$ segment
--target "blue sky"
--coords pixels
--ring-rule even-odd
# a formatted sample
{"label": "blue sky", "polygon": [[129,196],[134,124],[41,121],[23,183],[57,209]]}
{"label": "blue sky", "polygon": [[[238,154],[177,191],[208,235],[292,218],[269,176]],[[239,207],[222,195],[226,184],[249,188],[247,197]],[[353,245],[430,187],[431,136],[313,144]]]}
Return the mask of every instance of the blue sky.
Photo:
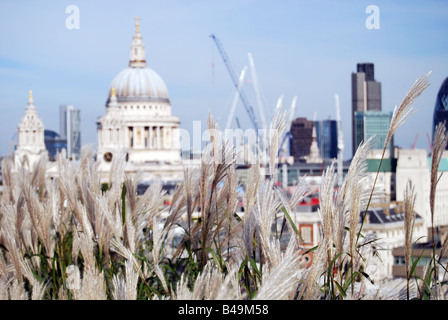
{"label": "blue sky", "polygon": [[[448,4],[444,1],[317,1],[240,0],[236,1],[171,1],[80,1],[3,1],[0,5],[0,153],[6,154],[26,106],[29,90],[33,90],[35,103],[46,128],[59,131],[58,112],[60,104],[72,104],[82,111],[82,144],[96,144],[96,119],[104,114],[108,90],[113,77],[128,65],[130,47],[136,15],[140,17],[140,28],[145,45],[148,65],[163,78],[168,88],[174,114],[180,117],[182,127],[191,131],[193,121],[205,121],[209,111],[225,126],[234,91],[232,83],[214,42],[209,36],[212,32],[220,39],[237,73],[248,64],[247,52],[251,53],[254,59],[267,118],[271,116],[280,95],[284,96],[285,108],[289,109],[293,97],[298,96],[296,116],[321,119],[335,118],[334,93],[340,96],[342,123],[346,148],[344,158],[351,157],[351,72],[355,71],[357,62],[374,62],[376,79],[382,83],[382,103],[384,111],[392,111],[395,105],[399,104],[415,80],[431,70],[431,85],[415,103],[416,112],[396,134],[395,144],[408,149],[418,134],[416,147],[428,149],[427,133],[431,134],[433,108],[439,87],[448,75]],[[366,29],[366,6],[374,4],[380,9],[380,30]],[[80,9],[80,29],[66,29],[66,8],[74,4]],[[245,128],[251,127],[244,108],[240,102],[236,114]],[[252,87],[247,84],[248,98],[256,111],[256,101]]]}

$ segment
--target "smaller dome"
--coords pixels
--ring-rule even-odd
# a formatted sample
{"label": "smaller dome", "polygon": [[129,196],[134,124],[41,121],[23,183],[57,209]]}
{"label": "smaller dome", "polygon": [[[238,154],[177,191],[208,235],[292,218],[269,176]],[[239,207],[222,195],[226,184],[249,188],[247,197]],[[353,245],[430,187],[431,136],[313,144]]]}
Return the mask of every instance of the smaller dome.
{"label": "smaller dome", "polygon": [[[148,67],[142,68],[136,68],[130,67],[121,71],[113,80],[109,91],[109,95],[110,98],[112,88],[115,88],[117,100],[119,102],[142,101],[169,102],[169,97],[167,88],[162,78],[154,71]],[[109,97],[107,103],[108,103],[110,99]]]}

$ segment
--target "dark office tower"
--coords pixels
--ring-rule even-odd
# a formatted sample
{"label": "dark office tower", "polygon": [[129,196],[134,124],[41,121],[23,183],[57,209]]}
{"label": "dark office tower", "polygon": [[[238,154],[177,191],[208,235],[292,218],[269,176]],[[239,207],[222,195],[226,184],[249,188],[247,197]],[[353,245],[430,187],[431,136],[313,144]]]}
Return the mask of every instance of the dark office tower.
{"label": "dark office tower", "polygon": [[62,138],[61,138],[59,134],[51,130],[44,130],[44,140],[49,157],[49,160],[52,161],[56,160],[57,153],[62,151],[62,149],[66,149],[67,151],[67,140]]}
{"label": "dark office tower", "polygon": [[320,154],[323,159],[332,159],[337,158],[337,151],[338,153],[337,144],[337,124],[336,120],[324,120],[315,122],[317,139]]}
{"label": "dark office tower", "polygon": [[290,153],[294,158],[294,162],[304,161],[306,156],[309,156],[310,152],[310,148],[313,140],[312,135],[313,128],[314,122],[306,119],[307,118],[297,118],[292,122],[290,130],[293,138],[290,141]]}
{"label": "dark office tower", "polygon": [[358,73],[361,72],[365,73],[365,80],[368,81],[374,81],[374,67],[373,63],[358,63],[357,66],[357,71]]}
{"label": "dark office tower", "polygon": [[[437,125],[438,124],[446,120],[445,125],[448,131],[448,77],[447,77],[442,84],[439,90],[436,100],[433,119],[433,135],[432,135],[434,138],[435,129]],[[448,145],[447,148],[448,150]]]}
{"label": "dark office tower", "polygon": [[376,81],[374,75],[374,67],[373,63],[357,63],[357,72],[352,74],[351,80],[352,88],[352,150],[354,155],[358,146],[356,143],[355,134],[355,112],[377,111],[381,112],[381,83]]}

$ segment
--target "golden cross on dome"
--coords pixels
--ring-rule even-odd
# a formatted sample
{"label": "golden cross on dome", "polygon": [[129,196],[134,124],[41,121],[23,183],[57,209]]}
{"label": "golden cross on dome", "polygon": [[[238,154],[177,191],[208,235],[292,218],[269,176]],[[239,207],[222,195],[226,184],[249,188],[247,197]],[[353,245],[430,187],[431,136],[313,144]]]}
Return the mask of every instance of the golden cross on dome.
{"label": "golden cross on dome", "polygon": [[138,16],[135,18],[136,22],[136,33],[139,33],[139,22],[140,18]]}
{"label": "golden cross on dome", "polygon": [[112,87],[111,92],[111,96],[113,97],[117,96],[116,95],[115,87]]}
{"label": "golden cross on dome", "polygon": [[32,91],[31,89],[29,92],[29,99],[32,99],[33,98]]}

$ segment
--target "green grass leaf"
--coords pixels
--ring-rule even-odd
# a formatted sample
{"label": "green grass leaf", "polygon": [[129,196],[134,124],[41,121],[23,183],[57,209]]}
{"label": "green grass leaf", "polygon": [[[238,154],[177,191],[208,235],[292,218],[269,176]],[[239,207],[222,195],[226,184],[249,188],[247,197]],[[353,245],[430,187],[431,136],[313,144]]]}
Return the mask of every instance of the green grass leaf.
{"label": "green grass leaf", "polygon": [[302,239],[301,234],[297,227],[290,216],[285,207],[283,205],[282,210],[285,215],[287,219],[291,225],[296,234],[298,235],[301,241],[303,241],[303,237]]}
{"label": "green grass leaf", "polygon": [[205,249],[212,255],[213,259],[218,267],[219,267],[220,270],[222,270],[222,265],[220,260],[218,256],[214,250],[212,248],[208,247]]}

